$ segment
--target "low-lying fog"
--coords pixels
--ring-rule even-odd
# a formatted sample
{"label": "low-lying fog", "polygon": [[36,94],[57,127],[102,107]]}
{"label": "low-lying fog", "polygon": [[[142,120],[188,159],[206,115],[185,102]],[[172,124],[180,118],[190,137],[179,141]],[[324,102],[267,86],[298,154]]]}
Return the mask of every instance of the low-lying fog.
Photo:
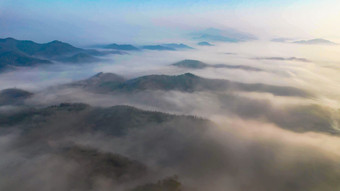
{"label": "low-lying fog", "polygon": [[[304,45],[288,43],[262,42],[256,40],[255,42],[233,43],[225,43],[207,47],[198,46],[192,45],[196,49],[191,50],[175,51],[131,51],[127,54],[117,55],[116,54],[103,57],[103,61],[87,64],[73,64],[55,63],[54,65],[40,66],[33,68],[19,69],[15,71],[0,74],[0,85],[1,89],[16,87],[32,91],[41,90],[45,88],[87,78],[99,72],[109,72],[121,75],[127,78],[134,78],[140,76],[154,74],[165,74],[172,75],[181,74],[187,72],[193,73],[206,78],[222,79],[226,79],[248,83],[261,83],[285,86],[293,86],[309,90],[315,92],[319,100],[330,104],[335,107],[339,106],[338,98],[340,93],[339,86],[340,78],[337,74],[340,69],[339,64],[340,63],[339,50],[336,45]],[[239,69],[218,68],[190,69],[177,68],[169,65],[184,59],[189,59],[198,60],[210,64],[244,65],[258,68],[262,70],[256,72]]]}
{"label": "low-lying fog", "polygon": [[[159,129],[150,127],[144,131],[136,130],[126,137],[112,140],[103,134],[65,137],[78,144],[94,147],[104,151],[118,153],[142,162],[159,170],[162,175],[178,175],[180,181],[190,189],[203,190],[289,190],[329,190],[337,186],[339,190],[340,164],[340,104],[340,50],[338,46],[316,45],[306,45],[255,41],[240,43],[223,43],[207,47],[191,45],[196,49],[179,51],[131,51],[127,54],[106,56],[99,63],[81,64],[72,64],[56,63],[49,66],[30,68],[24,68],[0,74],[0,89],[19,88],[35,93],[32,97],[25,101],[27,105],[41,107],[67,102],[75,102],[86,103],[92,106],[108,107],[116,105],[129,105],[146,110],[158,111],[175,114],[194,115],[212,120],[216,126],[205,132],[196,132],[193,127],[182,129],[180,127]],[[310,92],[312,96],[301,97],[273,95],[267,92],[215,91],[196,91],[190,92],[154,90],[149,90],[128,94],[102,93],[88,91],[80,88],[62,86],[68,83],[89,78],[99,72],[114,73],[129,79],[152,74],[178,75],[189,72],[202,77],[216,79],[223,79],[245,83],[261,83],[270,85],[295,87]],[[33,159],[25,164],[34,166],[22,168],[20,176],[13,172],[10,176],[25,179],[27,174],[46,174],[52,177],[45,169],[31,169],[40,163],[51,168],[64,166],[65,161],[55,159],[50,163],[46,157]],[[223,68],[209,67],[202,69],[193,69],[176,67],[170,65],[185,59],[198,60],[208,64],[244,65],[260,69],[259,71],[251,71],[240,68]],[[16,134],[0,136],[0,154],[6,153],[6,160],[0,159],[0,171],[6,168],[12,159],[23,160],[17,151],[8,152],[8,148]],[[0,172],[0,190],[2,185],[8,186],[5,180],[10,181],[4,174]],[[37,175],[31,182],[31,189],[36,188],[35,184],[45,178]],[[99,184],[98,190],[108,190],[105,178]],[[62,173],[72,171],[72,167],[66,167]],[[60,178],[55,182],[66,181]]]}

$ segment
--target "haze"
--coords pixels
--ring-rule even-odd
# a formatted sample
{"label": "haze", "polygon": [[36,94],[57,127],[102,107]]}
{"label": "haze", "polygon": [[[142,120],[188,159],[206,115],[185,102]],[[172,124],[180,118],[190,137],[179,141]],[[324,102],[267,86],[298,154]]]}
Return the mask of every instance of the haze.
{"label": "haze", "polygon": [[215,191],[317,191],[340,190],[340,25],[339,2],[334,0],[317,1],[311,0],[290,1],[270,0],[214,0],[210,1],[112,0],[0,0],[0,190],[53,191],[57,190],[88,191],[204,191],[208,190]]}

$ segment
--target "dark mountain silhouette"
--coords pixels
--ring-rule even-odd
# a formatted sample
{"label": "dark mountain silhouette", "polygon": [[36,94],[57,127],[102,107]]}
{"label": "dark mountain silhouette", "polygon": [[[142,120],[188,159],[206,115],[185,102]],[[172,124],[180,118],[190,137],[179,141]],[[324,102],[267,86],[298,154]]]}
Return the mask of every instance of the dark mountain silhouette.
{"label": "dark mountain silhouette", "polygon": [[11,105],[22,104],[24,100],[32,96],[34,94],[32,93],[24,90],[13,88],[9,89],[5,89],[0,91],[0,106],[3,105]]}
{"label": "dark mountain silhouette", "polygon": [[[3,115],[0,116],[0,126],[3,127],[15,125],[23,125],[35,134],[35,127],[38,122],[47,127],[52,126],[46,129],[46,136],[49,132],[53,131],[55,137],[61,136],[66,129],[69,135],[80,132],[85,133],[85,132],[92,133],[98,132],[105,133],[105,135],[117,136],[121,136],[127,133],[130,129],[139,128],[143,128],[143,126],[147,126],[160,124],[175,120],[180,120],[195,123],[199,126],[198,124],[204,122],[209,122],[204,120],[189,116],[180,116],[157,112],[145,111],[129,106],[116,106],[105,108],[99,108],[80,103],[62,103],[62,104],[40,109],[33,108],[13,114]],[[52,119],[64,116],[66,120],[71,117],[73,120],[61,122],[60,125],[53,130],[54,126],[52,123],[56,122]],[[42,136],[40,140],[45,140]],[[39,134],[44,135],[41,131]]]}
{"label": "dark mountain silhouette", "polygon": [[71,45],[70,44],[55,40],[56,41],[54,41],[47,43],[41,45],[38,51],[33,54],[36,55],[49,58],[58,56],[76,53],[84,51],[83,49],[77,48]]}
{"label": "dark mountain silhouette", "polygon": [[255,84],[249,84],[231,81],[227,80],[211,79],[203,78],[190,73],[186,73],[184,74],[175,76],[161,75],[152,75],[144,76],[133,79],[123,81],[112,80],[114,81],[106,80],[101,80],[101,76],[106,76],[111,74],[105,74],[96,75],[96,83],[86,83],[89,80],[85,80],[70,84],[70,86],[75,86],[84,87],[89,90],[101,93],[110,93],[108,92],[124,93],[137,91],[152,90],[160,90],[167,91],[174,90],[186,92],[203,91],[234,91],[257,92],[266,92],[281,96],[290,96],[307,97],[311,96],[311,94],[303,90],[297,88],[284,86],[276,86],[263,84],[259,83]]}
{"label": "dark mountain silhouette", "polygon": [[142,49],[153,50],[170,50],[189,49],[193,49],[193,48],[187,45],[180,43],[181,44],[171,43],[166,44],[150,45],[146,45],[142,46],[139,48],[135,46],[128,44],[120,44],[112,43],[114,44],[102,45],[97,47],[108,49],[120,50],[127,51],[137,51]]}
{"label": "dark mountain silhouette", "polygon": [[[105,108],[92,107],[88,105],[79,103],[63,103],[63,104],[42,108],[28,108],[12,113],[5,113],[0,115],[0,128],[3,130],[17,129],[22,131],[15,141],[15,149],[22,149],[29,154],[30,160],[34,160],[34,157],[41,156],[48,156],[48,161],[55,159],[62,162],[61,164],[72,164],[72,169],[67,171],[68,177],[70,184],[63,182],[68,190],[92,190],[96,183],[97,178],[113,181],[114,185],[110,185],[110,189],[116,186],[128,185],[135,190],[162,189],[170,191],[177,191],[181,184],[176,178],[169,178],[153,183],[147,183],[151,180],[144,179],[149,176],[153,176],[158,179],[163,179],[148,167],[140,162],[116,153],[98,150],[97,147],[92,147],[76,144],[72,141],[70,142],[64,139],[70,137],[82,136],[100,134],[111,140],[117,140],[125,138],[134,130],[149,132],[153,128],[157,131],[163,131],[164,128],[177,127],[187,128],[189,126],[201,132],[212,124],[207,120],[189,116],[170,115],[165,113],[146,111],[127,106],[117,106]],[[14,165],[10,167],[10,169],[22,168]],[[21,186],[10,185],[18,190]],[[45,167],[43,162],[38,165]],[[51,184],[51,187],[56,187],[56,184]]]}
{"label": "dark mountain silhouette", "polygon": [[123,77],[122,77],[116,74],[110,73],[105,73],[101,72],[93,76],[88,79],[76,82],[71,84],[71,86],[76,86],[86,88],[91,88],[98,87],[99,89],[106,86],[111,86],[115,84],[118,85],[126,81],[125,80]]}
{"label": "dark mountain silhouette", "polygon": [[1,51],[0,49],[0,71],[8,70],[9,69],[13,69],[16,67],[25,67],[34,66],[40,64],[50,64],[51,62],[49,60],[36,58],[29,56],[19,52],[7,50],[5,51]]}
{"label": "dark mountain silhouette", "polygon": [[69,44],[59,41],[56,40],[48,43],[41,44],[26,40],[18,40],[11,38],[8,38],[4,39],[0,39],[0,46],[2,50],[9,50],[17,52],[19,52],[32,56],[37,56],[47,58],[51,58],[60,56],[65,55],[69,55],[80,52],[85,51],[84,49],[77,48]]}
{"label": "dark mountain silhouette", "polygon": [[172,64],[174,66],[187,68],[200,69],[204,68],[209,67],[209,65],[203,62],[197,60],[193,60],[185,59],[187,60],[183,60],[176,63]]}
{"label": "dark mountain silhouette", "polygon": [[58,59],[58,61],[70,63],[90,63],[99,61],[102,60],[98,58],[89,54],[85,53],[77,53],[77,54],[67,57],[65,57]]}
{"label": "dark mountain silhouette", "polygon": [[17,67],[28,67],[37,65],[42,64],[52,64],[51,59],[52,60],[70,63],[86,63],[99,61],[100,59],[95,56],[101,56],[109,54],[122,54],[125,52],[117,51],[100,51],[89,49],[83,49],[75,47],[67,43],[62,42],[57,40],[42,44],[27,40],[17,40],[13,38],[7,38],[3,39],[0,39],[0,71]]}

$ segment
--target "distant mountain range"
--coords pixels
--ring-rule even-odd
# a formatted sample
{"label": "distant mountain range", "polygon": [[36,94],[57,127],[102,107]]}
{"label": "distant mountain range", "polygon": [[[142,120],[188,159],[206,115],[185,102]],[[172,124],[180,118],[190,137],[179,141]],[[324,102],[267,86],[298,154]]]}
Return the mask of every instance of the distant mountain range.
{"label": "distant mountain range", "polygon": [[86,53],[77,53],[73,55],[68,57],[63,57],[55,60],[62,62],[71,63],[90,63],[99,61],[102,59],[99,59],[99,58]]}
{"label": "distant mountain range", "polygon": [[18,52],[31,56],[41,57],[46,58],[52,58],[66,55],[70,55],[81,52],[85,52],[85,50],[83,49],[77,48],[69,44],[61,42],[62,41],[54,41],[47,43],[41,44],[26,40],[18,40],[11,38],[8,38],[4,39],[0,39],[0,46],[2,51],[4,50]]}
{"label": "distant mountain range", "polygon": [[166,51],[175,51],[176,49],[172,47],[170,47],[159,45],[146,45],[141,47],[142,49],[151,50]]}
{"label": "distant mountain range", "polygon": [[197,43],[197,45],[202,46],[214,46],[214,45],[208,42],[204,41]]}
{"label": "distant mountain range", "polygon": [[182,50],[185,49],[193,49],[193,48],[187,45],[180,43],[179,44],[175,43],[162,44],[150,45],[136,46],[129,44],[120,44],[112,43],[114,44],[102,45],[97,45],[96,47],[107,49],[119,50],[126,51],[138,51],[143,49],[148,50],[168,51]]}
{"label": "distant mountain range", "polygon": [[107,49],[121,50],[128,51],[136,51],[140,50],[140,49],[132,45],[128,44],[120,44],[112,43],[114,44],[103,45],[97,46],[99,47]]}
{"label": "distant mountain range", "polygon": [[41,64],[50,64],[54,61],[58,61],[72,63],[83,63],[99,61],[99,57],[98,59],[97,56],[101,56],[107,54],[120,54],[123,52],[113,51],[101,51],[84,49],[78,48],[66,43],[59,41],[53,41],[48,43],[40,44],[32,41],[26,40],[17,40],[13,38],[7,38],[5,39],[0,39],[0,71],[17,67],[24,67],[35,66]]}
{"label": "distant mountain range", "polygon": [[275,38],[270,41],[274,42],[291,43],[301,44],[312,45],[336,45],[337,43],[324,39],[320,38],[307,40],[295,40],[291,38]]}
{"label": "distant mountain range", "polygon": [[299,41],[295,41],[294,43],[301,44],[308,44],[312,45],[316,44],[316,45],[318,44],[323,45],[321,44],[330,45],[335,45],[337,44],[333,42],[325,39],[321,39],[321,38],[319,39],[303,40]]}
{"label": "distant mountain range", "polygon": [[[172,76],[164,75],[149,75],[131,79],[126,79],[119,75],[111,73],[103,73],[101,72],[87,79],[63,85],[61,87],[70,88],[68,87],[79,88],[96,93],[105,94],[115,93],[124,94],[130,94],[142,91],[158,90],[167,91],[198,92],[196,91],[212,91],[216,92],[220,91],[225,92],[243,91],[244,92],[266,92],[281,96],[287,96],[308,97],[312,96],[310,93],[297,88],[284,86],[277,86],[262,84],[249,84],[225,80],[203,78],[190,73],[186,73],[181,75]],[[0,106],[7,105],[23,105],[28,98],[31,98],[34,94],[31,92],[20,89],[13,88],[11,89],[5,89],[0,91]]]}
{"label": "distant mountain range", "polygon": [[152,75],[144,76],[132,79],[126,80],[118,75],[110,73],[100,73],[88,79],[72,83],[66,86],[83,88],[87,90],[99,93],[129,93],[148,90],[159,90],[168,91],[173,90],[186,92],[205,91],[234,91],[257,92],[266,92],[281,96],[289,96],[308,97],[312,95],[307,92],[293,87],[277,86],[262,84],[249,84],[230,81],[228,80],[212,79],[203,78],[190,73],[186,73],[181,75],[172,76],[164,75]]}
{"label": "distant mountain range", "polygon": [[169,44],[153,45],[148,45],[140,47],[143,49],[152,50],[160,50],[158,51],[166,50],[171,51],[187,49],[193,49],[193,48],[187,45],[180,43],[182,44],[171,43]]}
{"label": "distant mountain range", "polygon": [[235,69],[239,69],[249,71],[257,71],[255,72],[263,71],[262,69],[254,67],[243,65],[235,65],[217,64],[207,64],[203,62],[196,60],[190,60],[186,59],[188,60],[183,60],[176,63],[172,64],[173,66],[185,68],[196,69],[212,68],[220,68]]}
{"label": "distant mountain range", "polygon": [[51,61],[44,59],[37,58],[27,55],[23,53],[14,51],[6,50],[0,50],[0,71],[7,69],[18,67],[23,67],[34,66],[40,64],[49,64],[52,62]]}

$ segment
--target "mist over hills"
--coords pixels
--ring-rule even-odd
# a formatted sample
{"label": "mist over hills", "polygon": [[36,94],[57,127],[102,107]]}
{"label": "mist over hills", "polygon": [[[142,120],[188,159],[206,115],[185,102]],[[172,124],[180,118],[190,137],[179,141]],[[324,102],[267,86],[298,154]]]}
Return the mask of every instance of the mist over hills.
{"label": "mist over hills", "polygon": [[224,80],[203,78],[190,73],[175,76],[159,75],[149,75],[123,81],[123,79],[114,74],[106,74],[100,73],[87,80],[69,84],[74,87],[79,86],[97,92],[133,92],[147,90],[174,90],[186,92],[205,91],[238,91],[253,92],[251,91],[260,92],[268,92],[275,95],[288,96],[309,97],[311,93],[292,87],[274,86],[263,84],[248,84]]}
{"label": "mist over hills", "polygon": [[23,104],[23,101],[28,98],[32,96],[34,94],[32,93],[24,90],[18,89],[13,88],[11,89],[5,89],[0,91],[0,106],[3,105],[10,105]]}
{"label": "mist over hills", "polygon": [[61,62],[72,63],[88,63],[97,62],[101,60],[102,59],[89,55],[91,54],[83,53],[78,53],[76,54],[68,57],[64,57],[59,59],[56,59]]}
{"label": "mist over hills", "polygon": [[[16,113],[7,115],[2,115],[0,118],[0,123],[3,128],[20,125],[29,132],[32,131],[33,133],[38,126],[35,124],[47,125],[46,132],[54,131],[50,136],[63,136],[65,128],[69,128],[68,133],[70,136],[72,133],[76,134],[80,132],[87,133],[101,132],[106,135],[115,136],[122,136],[128,133],[132,129],[139,128],[143,128],[144,125],[154,125],[168,122],[176,119],[184,122],[187,121],[203,125],[205,120],[188,116],[178,116],[157,112],[144,111],[130,106],[115,106],[107,108],[98,108],[92,107],[86,104],[78,103],[61,103],[61,104],[40,109],[32,108],[25,109]],[[59,125],[55,126],[52,124],[54,122],[54,118],[58,118],[63,116],[70,119],[69,117],[73,117],[75,119]],[[42,136],[47,136],[47,134],[40,132],[44,129],[40,129],[38,133]],[[38,141],[43,141],[42,137]],[[53,125],[51,127],[47,128],[49,125]],[[50,128],[58,128],[53,130]],[[72,129],[69,127],[73,125]]]}
{"label": "mist over hills", "polygon": [[132,45],[128,44],[118,44],[114,43],[112,44],[98,46],[106,49],[109,49],[122,50],[127,51],[137,51],[140,49]]}
{"label": "mist over hills", "polygon": [[0,191],[340,191],[340,48],[336,45],[340,40],[340,0],[303,0],[299,1],[269,0],[185,0],[124,0],[0,0]]}
{"label": "mist over hills", "polygon": [[275,38],[270,41],[274,42],[291,43],[307,45],[336,45],[337,43],[331,41],[326,39],[320,38],[311,39],[307,40],[298,40],[291,38]]}
{"label": "mist over hills", "polygon": [[[258,171],[258,165],[268,165],[267,155],[279,155],[280,144],[272,148],[262,149],[261,143],[254,142],[250,147],[242,145],[239,139],[234,137],[232,132],[227,133],[213,127],[212,123],[203,119],[187,116],[178,116],[155,112],[145,111],[126,106],[117,106],[105,108],[98,108],[83,104],[73,104],[63,103],[63,104],[42,108],[25,109],[18,112],[0,116],[1,130],[14,131],[20,131],[14,143],[1,146],[11,150],[16,158],[12,158],[7,152],[6,158],[15,163],[5,165],[15,171],[8,171],[0,166],[7,175],[1,174],[1,182],[3,188],[18,190],[25,187],[38,190],[47,188],[89,190],[93,187],[100,189],[144,190],[161,189],[176,191],[180,188],[185,188],[188,179],[194,180],[197,188],[212,186],[204,186],[208,182],[213,182],[217,179],[205,174],[210,169],[219,176],[241,176],[247,180],[247,184],[240,184],[240,189],[252,187],[259,191],[266,185],[266,188],[278,188],[282,190],[289,188],[286,184],[264,184],[269,181],[280,182],[292,182],[302,188],[311,189],[312,185],[302,183],[295,177],[308,171],[309,176],[304,176],[304,181],[317,181],[323,188],[338,187],[338,182],[331,177],[338,176],[339,170],[330,159],[313,153],[305,153],[311,160],[303,161],[299,164],[283,160],[276,161],[273,165],[284,165],[290,169],[280,168],[274,172],[270,170]],[[45,184],[32,184],[29,180],[39,180],[50,170],[50,166],[59,169],[48,175],[48,179],[44,180]],[[256,176],[249,177],[244,173],[233,169],[247,165],[247,169],[256,172]],[[297,150],[289,149],[285,152],[292,154],[292,159],[297,160],[296,154],[306,147],[298,146]],[[21,184],[17,184],[6,177],[9,175],[24,179]],[[256,160],[254,164],[238,159],[239,154],[243,156],[251,156],[251,161]],[[231,144],[242,146],[245,151],[235,150],[227,146]],[[30,158],[23,166],[21,160],[25,160],[28,156]],[[216,182],[220,187],[228,186],[224,183]],[[178,175],[180,180],[171,177]],[[18,150],[24,150],[20,153],[14,153]],[[276,174],[280,178],[276,178],[272,173]],[[323,176],[328,173],[333,176]],[[288,173],[293,169],[295,173]],[[255,178],[260,174],[262,178]],[[58,180],[58,185],[53,181]],[[310,168],[311,164],[316,168]],[[222,135],[223,139],[216,134]],[[255,153],[250,151],[256,149]]]}
{"label": "mist over hills", "polygon": [[[58,166],[67,163],[76,163],[77,165],[73,168],[68,170],[61,168],[59,174],[51,174],[53,179],[49,179],[46,183],[50,184],[49,188],[77,189],[88,190],[92,187],[98,187],[97,179],[103,179],[103,181],[112,184],[108,186],[115,188],[125,187],[126,189],[136,187],[136,190],[143,190],[149,187],[162,187],[163,189],[176,190],[181,184],[172,178],[164,180],[164,185],[152,184],[153,181],[158,181],[160,177],[157,172],[145,165],[135,160],[132,160],[119,154],[114,154],[102,151],[86,146],[82,146],[75,144],[74,140],[67,140],[68,138],[85,136],[91,133],[101,134],[110,139],[123,139],[134,131],[144,131],[145,128],[153,127],[162,130],[162,126],[171,125],[191,125],[202,128],[210,123],[202,119],[186,116],[177,116],[156,112],[143,111],[129,106],[116,106],[108,108],[95,108],[85,104],[72,104],[64,103],[59,105],[39,109],[33,108],[28,108],[13,114],[0,115],[1,130],[6,129],[11,130],[20,129],[20,138],[17,139],[14,148],[25,148],[27,152],[33,152],[31,160],[38,160],[39,156],[48,156],[48,160],[42,159],[40,165],[43,165],[41,169],[34,164],[30,164],[37,170],[41,172],[45,171],[43,166],[54,161],[59,161],[54,164]],[[10,180],[1,183],[5,188],[12,189],[19,189],[22,187],[29,186],[25,180],[22,185],[12,184]],[[70,173],[69,176],[64,177],[70,179],[60,184],[53,184],[53,180],[65,173]],[[56,121],[60,117],[65,119],[56,125]],[[30,185],[30,188],[35,188],[39,189],[44,187],[35,187],[36,185]],[[22,175],[10,172],[16,176],[26,176]],[[174,189],[172,183],[177,183]],[[170,181],[170,186],[165,182]],[[41,176],[38,174],[33,177]],[[14,165],[13,168],[19,168]]]}
{"label": "mist over hills", "polygon": [[[15,89],[4,90],[2,96],[2,105],[17,105],[10,100],[17,100],[21,105],[25,103],[30,105],[30,100],[33,99],[39,106],[39,99],[46,99],[40,96],[45,96],[49,97],[54,94],[58,97],[58,91],[66,90],[69,92],[68,88],[79,88],[85,91],[80,93],[74,93],[74,100],[70,96],[63,101],[78,100],[78,94],[85,94],[86,96],[86,91],[95,93],[99,100],[101,96],[110,95],[118,103],[123,103],[142,106],[152,106],[161,110],[164,106],[169,111],[179,111],[179,113],[185,113],[189,111],[184,104],[176,106],[169,103],[169,98],[161,96],[171,95],[175,92],[182,92],[189,95],[189,97],[184,96],[182,101],[190,103],[189,98],[200,92],[206,93],[210,96],[214,95],[210,101],[215,100],[219,108],[226,113],[231,113],[247,119],[259,119],[272,122],[283,128],[298,132],[306,132],[310,131],[323,132],[334,134],[338,134],[338,132],[333,126],[335,121],[340,121],[340,117],[334,117],[332,112],[326,108],[311,104],[311,105],[281,108],[276,108],[271,104],[263,100],[258,101],[243,97],[236,96],[235,92],[256,92],[269,93],[280,96],[308,98],[311,94],[303,90],[294,87],[276,86],[261,84],[248,84],[224,80],[203,78],[189,73],[174,76],[160,75],[153,75],[143,76],[132,79],[127,79],[117,74],[100,72],[90,78],[57,87],[46,92],[37,93],[36,98],[34,94],[23,90]],[[108,99],[105,105],[109,106],[111,101]],[[159,95],[159,91],[164,92]],[[64,99],[59,98],[61,102]],[[89,100],[93,99],[84,97]],[[216,111],[217,113],[222,111]]]}
{"label": "mist over hills", "polygon": [[319,38],[319,39],[303,40],[299,41],[295,41],[294,43],[301,44],[313,45],[318,44],[331,45],[335,45],[337,44],[333,42],[328,40]]}
{"label": "mist over hills", "polygon": [[97,47],[107,49],[119,50],[124,51],[139,51],[144,49],[145,50],[150,50],[167,51],[171,51],[189,49],[193,49],[193,48],[189,46],[182,43],[174,43],[160,44],[150,45],[136,46],[129,44],[120,44],[112,43],[114,44],[100,45],[94,46]]}
{"label": "mist over hills", "polygon": [[[194,38],[194,48],[182,43],[153,43],[148,47],[125,44],[108,44],[92,49],[83,49],[58,41],[43,44],[12,39],[1,39],[0,52],[4,54],[4,68],[23,68],[0,74],[0,156],[0,190],[27,190],[31,191],[60,190],[89,191],[97,190],[138,191],[162,190],[171,191],[195,191],[253,190],[298,191],[302,190],[321,191],[340,188],[339,152],[337,148],[340,144],[340,116],[335,99],[337,93],[336,74],[333,69],[317,62],[317,58],[303,54],[305,46],[292,43],[280,45],[268,42],[268,49],[261,50],[257,46],[258,42],[240,43],[228,43],[225,38],[232,38],[234,42],[244,42],[252,40],[251,36],[213,30],[204,32],[215,37],[204,36],[216,43],[210,47],[201,47]],[[46,85],[42,85],[51,76],[55,77]],[[293,48],[284,52],[285,46]],[[51,67],[36,67],[46,65]]]}
{"label": "mist over hills", "polygon": [[18,52],[12,51],[0,50],[0,61],[1,59],[0,66],[0,71],[3,70],[11,68],[20,67],[24,67],[35,66],[41,64],[51,64],[51,61],[45,59],[41,59],[25,55],[25,54]]}

